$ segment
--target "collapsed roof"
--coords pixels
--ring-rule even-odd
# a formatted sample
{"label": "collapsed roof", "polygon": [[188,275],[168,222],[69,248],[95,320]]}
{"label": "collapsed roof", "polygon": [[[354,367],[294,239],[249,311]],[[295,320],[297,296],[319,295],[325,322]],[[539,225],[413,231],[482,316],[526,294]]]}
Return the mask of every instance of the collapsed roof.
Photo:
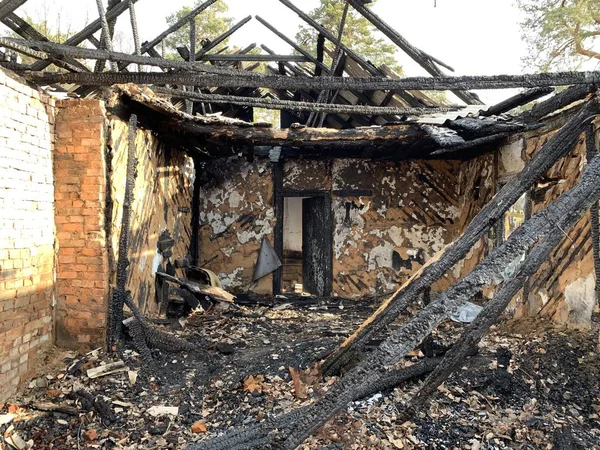
{"label": "collapsed roof", "polygon": [[[585,97],[600,80],[600,72],[510,76],[448,77],[444,71],[453,68],[413,46],[359,0],[348,0],[345,9],[352,7],[423,68],[431,77],[400,78],[386,66],[377,67],[343,43],[344,13],[336,35],[319,24],[288,0],[278,0],[316,30],[320,37],[317,55],[313,55],[258,15],[254,18],[295,50],[295,55],[278,55],[262,44],[260,54],[249,53],[256,48],[255,44],[227,53],[227,47],[220,47],[225,40],[253,18],[248,16],[218,37],[196,50],[195,18],[218,0],[209,0],[199,5],[151,41],[139,43],[134,7],[142,0],[109,0],[106,12],[101,0],[97,0],[99,17],[61,44],[52,42],[14,12],[27,0],[2,0],[0,4],[0,21],[23,39],[0,38],[0,45],[7,50],[0,65],[15,71],[34,83],[74,96],[101,96],[103,86],[119,86],[116,90],[131,107],[155,111],[147,120],[167,141],[199,157],[220,157],[242,152],[252,155],[263,146],[283,146],[281,156],[333,157],[338,156],[394,160],[412,158],[469,158],[487,150],[494,144],[516,133],[539,127],[542,116]],[[115,22],[125,11],[129,11],[136,49],[133,55],[113,51],[111,37]],[[166,37],[190,23],[190,46],[177,48],[182,60],[165,59],[155,49]],[[470,89],[492,89],[513,87],[530,88],[492,107],[486,107]],[[254,108],[280,109],[282,130],[271,128],[265,124],[253,124]],[[511,111],[551,93],[554,86],[577,85],[528,113],[509,116]],[[465,104],[452,104],[446,98],[429,96],[425,91],[449,90]],[[32,64],[18,63],[14,52],[33,58]],[[86,60],[96,60],[93,70],[82,63]],[[265,73],[256,72],[261,62],[267,62]],[[78,47],[87,41],[93,48]],[[327,65],[325,55],[332,61]],[[106,61],[111,63],[105,72]]]}

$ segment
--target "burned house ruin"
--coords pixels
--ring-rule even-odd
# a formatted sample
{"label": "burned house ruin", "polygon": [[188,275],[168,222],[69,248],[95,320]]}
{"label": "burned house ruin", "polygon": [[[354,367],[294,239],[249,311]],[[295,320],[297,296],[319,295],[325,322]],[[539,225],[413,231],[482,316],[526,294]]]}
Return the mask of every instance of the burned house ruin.
{"label": "burned house ruin", "polygon": [[[405,375],[382,381],[445,317],[471,299],[484,309],[444,358],[423,365],[419,376],[436,368],[401,417],[408,418],[462,362],[469,344],[476,344],[502,313],[514,318],[545,318],[560,326],[590,330],[597,301],[600,249],[598,230],[599,124],[598,71],[510,76],[447,76],[448,65],[412,46],[359,0],[347,1],[432,76],[399,79],[389,68],[373,66],[288,0],[280,0],[323,36],[318,56],[304,50],[261,17],[254,18],[294,47],[295,55],[276,55],[263,45],[262,54],[250,53],[254,46],[227,54],[215,50],[243,22],[203,48],[181,48],[182,60],[164,60],[156,50],[161,41],[218,1],[209,0],[151,42],[137,43],[134,55],[112,52],[109,26],[142,1],[111,1],[96,20],[62,44],[51,42],[17,14],[24,1],[0,1],[0,20],[22,38],[0,38],[5,57],[0,63],[2,236],[0,240],[0,402],[5,402],[37,375],[44,353],[52,346],[81,351],[101,347],[111,354],[120,352],[126,336],[145,364],[152,364],[152,349],[193,351],[194,345],[159,328],[172,306],[204,301],[235,303],[234,295],[250,304],[258,298],[323,298],[348,304],[370,298],[379,308],[325,356],[321,375],[336,375],[349,365],[347,373],[311,403],[188,448],[295,448],[353,399],[399,384]],[[483,105],[472,89],[524,88],[497,105]],[[281,111],[279,127],[253,120],[255,107]],[[414,303],[420,306],[402,325],[389,326]],[[430,91],[452,91],[458,101],[435,100]],[[377,345],[364,356],[365,345],[377,335]],[[259,62],[266,62],[266,73],[256,72]],[[12,54],[32,59],[27,65]],[[356,368],[348,363],[362,355]],[[97,70],[83,63],[95,60]]]}

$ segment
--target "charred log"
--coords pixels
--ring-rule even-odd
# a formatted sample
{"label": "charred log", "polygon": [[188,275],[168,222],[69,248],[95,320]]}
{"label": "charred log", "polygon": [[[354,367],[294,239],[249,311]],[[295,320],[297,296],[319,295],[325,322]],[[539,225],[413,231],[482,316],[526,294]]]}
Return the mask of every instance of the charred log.
{"label": "charred log", "polygon": [[[418,77],[393,79],[381,77],[363,78],[341,77],[291,77],[242,71],[230,75],[210,74],[168,73],[41,73],[33,71],[25,75],[30,81],[40,84],[66,83],[97,86],[132,83],[137,84],[153,84],[164,85],[169,84],[237,88],[244,87],[299,90],[348,90],[363,91],[386,90],[431,90],[476,89],[501,89],[525,87],[540,87],[570,85],[592,85],[596,86],[600,84],[600,72],[569,72],[516,75],[447,77],[439,78]],[[202,66],[213,72],[222,72],[229,69],[206,66]],[[141,64],[151,65],[143,60],[152,58],[142,58]],[[129,60],[137,63],[139,58],[135,57],[135,61]],[[130,55],[124,55],[128,58],[134,58]],[[170,63],[166,59],[162,64]]]}

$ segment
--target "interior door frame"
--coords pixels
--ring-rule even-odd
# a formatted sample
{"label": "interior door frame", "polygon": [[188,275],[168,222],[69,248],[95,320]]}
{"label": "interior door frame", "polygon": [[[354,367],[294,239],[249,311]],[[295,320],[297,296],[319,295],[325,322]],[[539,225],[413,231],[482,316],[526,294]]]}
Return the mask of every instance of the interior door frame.
{"label": "interior door frame", "polygon": [[[331,252],[329,260],[331,262],[326,274],[325,284],[326,288],[324,295],[327,296],[331,295],[333,286],[333,229],[332,193],[328,190],[303,190],[281,189],[281,195],[275,195],[275,208],[276,220],[274,232],[275,248],[276,253],[280,260],[283,261],[283,243],[284,225],[283,221],[284,213],[284,198],[289,197],[322,197],[326,199],[326,205],[328,205],[330,210],[330,218],[331,222],[330,227],[331,235],[329,239],[330,245],[329,251]],[[283,277],[283,270],[281,268],[273,273],[273,295],[281,294]]]}

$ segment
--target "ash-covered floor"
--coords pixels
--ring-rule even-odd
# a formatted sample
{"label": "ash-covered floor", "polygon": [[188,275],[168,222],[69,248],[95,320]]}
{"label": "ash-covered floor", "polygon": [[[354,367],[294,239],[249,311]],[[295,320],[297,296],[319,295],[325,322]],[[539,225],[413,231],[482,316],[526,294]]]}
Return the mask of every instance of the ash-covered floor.
{"label": "ash-covered floor", "polygon": [[[335,382],[336,378],[319,379],[312,365],[331,351],[371,313],[378,301],[360,303],[337,299],[284,299],[262,298],[220,313],[195,314],[185,319],[166,321],[159,326],[197,344],[197,351],[185,354],[171,354],[153,350],[154,363],[146,366],[132,347],[110,356],[98,350],[85,355],[58,351],[48,356],[48,363],[38,377],[0,409],[0,448],[69,449],[132,449],[149,448],[184,449],[189,443],[207,439],[233,426],[254,424],[270,415],[287,412],[310,401]],[[418,388],[420,380],[414,380],[396,389],[352,403],[346,411],[305,442],[301,448],[356,449],[577,449],[600,448],[600,364],[597,329],[581,332],[558,329],[545,322],[502,322],[481,342],[479,353],[465,362],[463,369],[444,384],[428,407],[407,423],[397,423],[398,410]],[[412,364],[456,339],[464,326],[450,321],[443,323],[428,346],[405,360],[404,365]],[[91,379],[87,372],[109,363],[117,363],[110,374]]]}

